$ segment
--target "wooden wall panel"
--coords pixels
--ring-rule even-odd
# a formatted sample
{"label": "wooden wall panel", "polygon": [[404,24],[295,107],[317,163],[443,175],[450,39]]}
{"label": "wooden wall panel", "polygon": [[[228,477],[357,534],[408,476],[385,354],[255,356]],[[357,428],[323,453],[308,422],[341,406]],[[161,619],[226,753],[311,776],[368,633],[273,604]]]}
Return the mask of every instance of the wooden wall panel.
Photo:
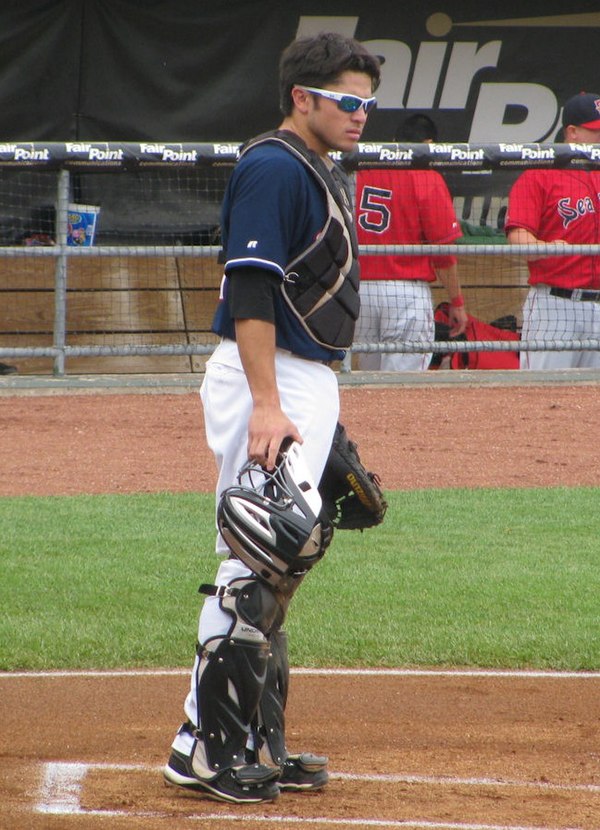
{"label": "wooden wall panel", "polygon": [[55,282],[55,261],[53,257],[43,258],[19,257],[0,257],[0,290],[34,290],[45,289],[52,290]]}
{"label": "wooden wall panel", "polygon": [[[222,267],[214,258],[116,257],[74,258],[69,263],[67,305],[67,344],[72,345],[147,343],[210,343],[218,340],[210,331],[222,276]],[[51,344],[54,319],[54,258],[0,258],[0,346],[31,346]],[[459,270],[468,312],[487,322],[512,313],[521,324],[521,309],[527,290],[527,267],[524,259],[508,255],[500,256],[463,256],[459,258]],[[82,358],[68,359],[67,372],[170,372],[203,371],[207,356],[195,356]],[[28,358],[16,362],[20,372],[44,373],[52,370],[51,358]],[[434,304],[448,299],[444,288],[437,283],[433,288]]]}
{"label": "wooden wall panel", "polygon": [[179,285],[176,261],[171,257],[74,257],[68,261],[68,285],[70,289],[87,290],[162,289],[177,289]]}
{"label": "wooden wall panel", "polygon": [[177,266],[179,275],[180,283],[183,288],[219,289],[223,275],[223,265],[218,263],[216,258],[196,257],[192,258],[184,257],[177,258]]}
{"label": "wooden wall panel", "polygon": [[196,291],[182,290],[182,299],[185,319],[187,328],[190,332],[205,331],[209,332],[211,328],[214,313],[218,299],[218,290],[214,290]]}

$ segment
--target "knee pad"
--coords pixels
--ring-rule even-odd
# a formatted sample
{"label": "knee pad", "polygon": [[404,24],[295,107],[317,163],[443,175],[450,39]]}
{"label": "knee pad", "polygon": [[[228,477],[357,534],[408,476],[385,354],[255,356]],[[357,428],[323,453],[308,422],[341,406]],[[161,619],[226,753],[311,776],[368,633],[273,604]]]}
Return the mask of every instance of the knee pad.
{"label": "knee pad", "polygon": [[282,625],[287,609],[288,602],[286,597],[279,592],[272,591],[271,587],[261,581],[257,577],[253,576],[248,578],[235,580],[229,585],[232,592],[231,598],[226,596],[221,599],[221,608],[259,630],[263,635],[268,636],[272,630],[276,629]]}

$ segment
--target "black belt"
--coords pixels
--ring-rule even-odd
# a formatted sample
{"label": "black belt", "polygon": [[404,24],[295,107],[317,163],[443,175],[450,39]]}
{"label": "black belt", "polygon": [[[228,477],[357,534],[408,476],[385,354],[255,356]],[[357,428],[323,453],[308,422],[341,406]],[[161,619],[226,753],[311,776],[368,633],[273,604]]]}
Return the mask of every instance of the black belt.
{"label": "black belt", "polygon": [[600,291],[575,290],[559,288],[551,288],[549,293],[553,296],[569,299],[573,299],[577,301],[600,301]]}

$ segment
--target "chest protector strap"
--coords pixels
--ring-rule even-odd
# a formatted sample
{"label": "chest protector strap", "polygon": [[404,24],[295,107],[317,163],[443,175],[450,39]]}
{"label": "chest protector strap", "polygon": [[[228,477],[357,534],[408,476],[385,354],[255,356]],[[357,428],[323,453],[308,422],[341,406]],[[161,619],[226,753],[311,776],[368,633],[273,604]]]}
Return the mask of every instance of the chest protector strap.
{"label": "chest protector strap", "polygon": [[280,144],[303,163],[321,187],[325,196],[328,214],[325,224],[313,243],[297,257],[286,265],[281,289],[283,297],[306,331],[314,341],[325,347],[346,349],[351,346],[360,306],[358,248],[350,197],[344,175],[336,166],[331,171],[317,154],[309,150],[299,137],[288,131],[270,131],[249,141],[243,149],[243,154],[255,146],[267,142]]}

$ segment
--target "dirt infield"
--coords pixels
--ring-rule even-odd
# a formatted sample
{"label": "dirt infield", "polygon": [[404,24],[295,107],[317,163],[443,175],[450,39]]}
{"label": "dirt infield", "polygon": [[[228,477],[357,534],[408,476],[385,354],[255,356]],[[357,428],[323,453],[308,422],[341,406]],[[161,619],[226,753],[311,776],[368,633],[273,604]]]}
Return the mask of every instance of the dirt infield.
{"label": "dirt infield", "polygon": [[[600,442],[598,438],[598,413],[600,406],[600,385],[566,387],[531,387],[341,388],[342,419],[355,441],[366,464],[380,473],[384,487],[391,489],[442,487],[600,485]],[[119,394],[0,397],[0,495],[173,491],[212,491],[215,482],[214,463],[204,441],[202,413],[197,393],[171,394]]]}
{"label": "dirt infield", "polygon": [[[411,828],[593,830],[600,828],[600,676],[511,673],[297,673],[293,676],[288,715],[288,736],[291,750],[308,749],[329,753],[333,780],[321,794],[281,796],[276,804],[239,809],[191,798],[163,786],[160,774],[188,683],[186,672],[155,674],[0,675],[0,828],[117,828],[265,828]],[[600,485],[600,443],[598,436],[599,386],[466,388],[342,388],[342,418],[368,466],[380,472],[386,488],[486,486]],[[196,393],[0,397],[0,495],[212,490],[215,471],[202,434],[202,415]]]}

